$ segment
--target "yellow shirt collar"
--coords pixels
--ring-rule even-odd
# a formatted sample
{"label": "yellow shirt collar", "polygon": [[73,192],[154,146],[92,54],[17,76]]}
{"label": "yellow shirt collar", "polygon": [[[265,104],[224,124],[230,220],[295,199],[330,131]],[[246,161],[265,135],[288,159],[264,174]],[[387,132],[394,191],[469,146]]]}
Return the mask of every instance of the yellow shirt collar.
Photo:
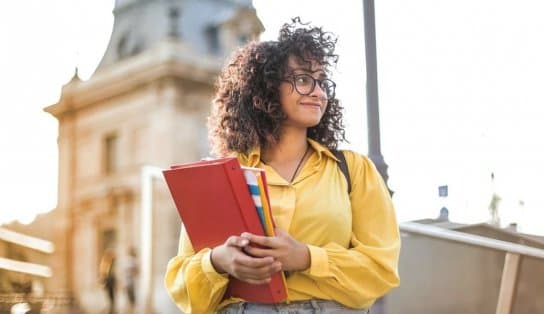
{"label": "yellow shirt collar", "polygon": [[[252,167],[256,167],[259,163],[261,158],[261,151],[260,147],[255,147],[247,154],[238,154],[238,158],[242,164]],[[318,158],[320,161],[324,155],[334,160],[337,161],[339,160],[332,154],[328,148],[322,145],[316,141],[309,138],[307,140],[311,147],[317,152]]]}

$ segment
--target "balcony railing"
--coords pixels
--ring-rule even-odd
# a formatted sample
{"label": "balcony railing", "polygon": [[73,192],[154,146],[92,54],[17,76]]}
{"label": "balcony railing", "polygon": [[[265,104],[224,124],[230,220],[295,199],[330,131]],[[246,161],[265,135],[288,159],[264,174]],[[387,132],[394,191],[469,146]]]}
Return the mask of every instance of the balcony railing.
{"label": "balcony railing", "polygon": [[[0,241],[9,242],[26,248],[35,250],[43,253],[50,254],[54,252],[54,245],[48,241],[9,230],[0,226]],[[19,272],[44,277],[52,277],[52,272],[50,267],[38,264],[26,262],[0,257],[0,269],[4,269],[10,271]]]}
{"label": "balcony railing", "polygon": [[527,246],[480,236],[442,228],[430,225],[421,224],[412,222],[400,223],[400,231],[415,234],[424,235],[435,238],[452,241],[475,246],[482,247],[504,252],[505,258],[498,300],[496,310],[496,314],[512,314],[512,306],[514,301],[521,256],[528,256],[544,260],[544,250]]}

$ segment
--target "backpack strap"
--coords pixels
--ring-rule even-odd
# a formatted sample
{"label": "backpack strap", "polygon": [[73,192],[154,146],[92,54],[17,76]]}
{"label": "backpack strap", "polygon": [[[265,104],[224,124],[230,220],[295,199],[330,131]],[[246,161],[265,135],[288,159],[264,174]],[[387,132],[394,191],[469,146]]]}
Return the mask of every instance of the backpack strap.
{"label": "backpack strap", "polygon": [[348,196],[351,192],[351,181],[346,159],[343,151],[339,150],[331,150],[332,154],[338,159],[338,165],[341,171],[345,177],[347,181],[348,187]]}

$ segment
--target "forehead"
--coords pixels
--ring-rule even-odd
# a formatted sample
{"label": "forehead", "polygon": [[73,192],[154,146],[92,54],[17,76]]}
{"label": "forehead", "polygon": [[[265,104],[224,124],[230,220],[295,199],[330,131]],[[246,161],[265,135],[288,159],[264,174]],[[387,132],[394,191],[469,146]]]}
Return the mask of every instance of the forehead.
{"label": "forehead", "polygon": [[302,60],[292,55],[288,57],[288,68],[292,70],[301,70],[309,72],[314,72],[321,71],[325,72],[326,68],[314,59],[307,60]]}

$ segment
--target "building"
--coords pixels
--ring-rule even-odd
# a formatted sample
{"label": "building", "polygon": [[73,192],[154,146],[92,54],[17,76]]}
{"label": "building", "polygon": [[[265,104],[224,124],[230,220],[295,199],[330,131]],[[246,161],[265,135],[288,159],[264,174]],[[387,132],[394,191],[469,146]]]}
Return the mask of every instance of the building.
{"label": "building", "polygon": [[0,313],[6,313],[10,312],[13,306],[23,306],[33,309],[40,309],[44,303],[61,308],[58,304],[54,304],[56,299],[51,296],[44,296],[43,285],[44,280],[51,277],[51,268],[43,264],[47,259],[47,254],[54,253],[54,247],[51,242],[38,238],[12,231],[0,226]]}
{"label": "building", "polygon": [[[113,249],[116,254],[115,272],[118,278],[116,308],[123,310],[128,302],[123,290],[123,266],[130,248],[135,247],[137,251],[142,240],[141,194],[141,168],[150,165],[165,168],[172,164],[197,160],[208,155],[207,135],[205,126],[214,90],[214,84],[224,59],[239,45],[259,35],[264,30],[249,0],[116,0],[114,11],[115,20],[110,42],[96,71],[89,80],[83,81],[76,75],[64,86],[58,102],[43,109],[59,120],[59,174],[58,203],[55,210],[40,217],[29,227],[19,226],[21,231],[32,230],[55,243],[57,250],[50,258],[53,277],[45,282],[46,291],[62,291],[73,297],[73,307],[90,313],[99,312],[108,306],[99,278],[98,267],[103,251]],[[167,261],[176,254],[180,223],[179,217],[163,182],[155,182],[152,211],[153,226],[151,260],[151,296],[138,295],[137,305],[143,307],[143,300],[149,300],[145,312],[170,313],[176,311],[163,286],[163,278]]]}

